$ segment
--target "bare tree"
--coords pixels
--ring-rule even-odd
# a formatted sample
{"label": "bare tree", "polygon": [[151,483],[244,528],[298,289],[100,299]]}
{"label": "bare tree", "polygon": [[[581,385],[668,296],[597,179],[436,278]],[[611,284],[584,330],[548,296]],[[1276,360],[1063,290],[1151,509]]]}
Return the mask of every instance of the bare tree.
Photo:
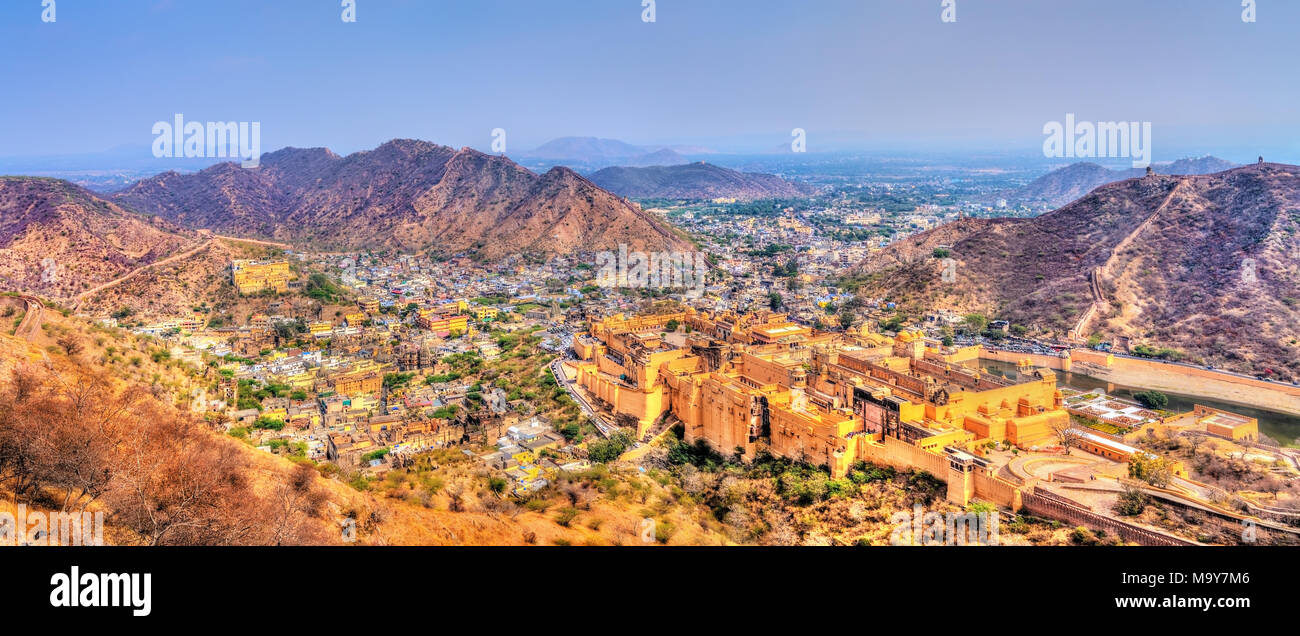
{"label": "bare tree", "polygon": [[237,449],[222,440],[201,438],[206,434],[190,420],[164,416],[153,424],[134,430],[124,443],[124,455],[120,470],[120,479],[110,496],[115,521],[137,532],[151,545],[227,545],[251,542],[259,522],[247,515],[256,497],[247,484],[247,467]]}
{"label": "bare tree", "polygon": [[215,412],[210,415],[209,421],[216,432],[225,432],[228,426],[234,419],[228,414],[224,412]]}
{"label": "bare tree", "polygon": [[1263,477],[1259,484],[1258,489],[1263,492],[1270,493],[1273,497],[1274,501],[1278,500],[1280,492],[1286,489],[1286,484],[1276,476],[1270,474]]}
{"label": "bare tree", "polygon": [[1065,451],[1068,456],[1072,448],[1077,447],[1083,436],[1082,432],[1075,424],[1071,418],[1067,417],[1063,419],[1056,418],[1049,421],[1049,425]]}
{"label": "bare tree", "polygon": [[282,545],[326,542],[327,538],[322,535],[319,524],[312,524],[310,519],[321,516],[326,495],[316,487],[315,482],[318,472],[308,464],[297,464],[287,480],[278,484],[265,506],[264,517],[269,533],[264,542],[271,545]]}
{"label": "bare tree", "polygon": [[122,389],[102,371],[83,370],[61,373],[24,365],[0,381],[0,484],[8,486],[15,499],[61,498],[63,512],[101,501],[111,524],[152,545],[294,544],[330,542],[323,514],[326,492],[317,486],[315,470],[303,464],[285,472],[273,468],[269,486],[255,487],[251,481],[267,471],[260,464],[255,471],[249,451],[226,436],[215,435],[198,419],[153,396],[145,386]]}
{"label": "bare tree", "polygon": [[9,482],[15,496],[32,496],[47,489],[61,492],[63,512],[79,502],[82,509],[105,491],[112,477],[112,464],[119,432],[131,418],[131,411],[138,401],[138,391],[116,392],[103,374],[82,370],[66,380],[51,372],[23,368],[16,371],[0,396],[0,479]]}
{"label": "bare tree", "polygon": [[74,333],[69,332],[63,334],[57,339],[57,343],[69,356],[73,356],[82,351],[84,347],[80,338]]}

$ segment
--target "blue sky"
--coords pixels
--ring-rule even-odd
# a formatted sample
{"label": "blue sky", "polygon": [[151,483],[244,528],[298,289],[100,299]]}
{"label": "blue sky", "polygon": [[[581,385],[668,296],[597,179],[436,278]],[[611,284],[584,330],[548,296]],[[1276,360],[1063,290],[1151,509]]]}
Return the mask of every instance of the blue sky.
{"label": "blue sky", "polygon": [[404,136],[487,149],[493,128],[505,128],[512,152],[564,135],[613,137],[636,143],[699,143],[725,150],[769,149],[788,143],[791,128],[807,129],[810,151],[848,145],[884,149],[976,147],[1032,153],[1041,145],[1043,124],[1074,112],[1081,120],[1153,121],[1157,161],[1209,150],[1247,161],[1257,149],[1273,158],[1300,161],[1299,1],[1259,0],[1255,24],[1241,22],[1241,0],[957,0],[957,23],[941,22],[941,0],[657,0],[655,23],[643,23],[641,0],[357,0],[357,23],[343,23],[339,0],[56,0],[57,22],[41,22],[41,0],[6,0],[0,8],[0,73],[9,88],[0,103],[0,157],[85,153],[126,145],[148,147],[153,123],[181,112],[191,121],[261,121],[264,151],[285,146],[328,146],[343,154]]}

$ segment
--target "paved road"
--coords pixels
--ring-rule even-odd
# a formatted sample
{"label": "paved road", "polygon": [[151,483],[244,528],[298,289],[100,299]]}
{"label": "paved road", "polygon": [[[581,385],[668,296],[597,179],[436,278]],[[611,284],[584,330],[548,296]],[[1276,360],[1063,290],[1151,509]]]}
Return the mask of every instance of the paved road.
{"label": "paved road", "polygon": [[608,439],[616,427],[604,421],[596,411],[572,385],[572,381],[564,375],[562,360],[558,359],[551,363],[550,367],[557,382],[575,401],[579,405],[580,409],[593,423],[601,434]]}

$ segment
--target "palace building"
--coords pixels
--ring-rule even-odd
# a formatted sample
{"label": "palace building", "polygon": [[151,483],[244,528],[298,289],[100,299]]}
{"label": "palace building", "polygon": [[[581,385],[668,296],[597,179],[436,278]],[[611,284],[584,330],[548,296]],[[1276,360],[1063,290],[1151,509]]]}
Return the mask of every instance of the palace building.
{"label": "palace building", "polygon": [[234,260],[231,265],[233,283],[241,295],[248,295],[269,289],[277,293],[284,293],[288,291],[288,283],[295,277],[291,269],[288,261],[266,261]]}
{"label": "palace building", "polygon": [[[773,312],[711,314],[690,309],[679,313],[629,317],[621,315],[589,320],[589,329],[574,339],[578,383],[588,394],[614,412],[620,424],[636,427],[638,439],[644,437],[652,424],[669,411],[684,424],[686,441],[705,440],[717,451],[750,459],[763,452],[826,467],[839,478],[858,460],[910,465],[940,473],[950,462],[955,470],[970,472],[974,445],[992,440],[1027,449],[1052,445],[1070,421],[1053,371],[1022,365],[1021,376],[1030,380],[1016,382],[958,365],[919,332],[901,332],[894,337],[853,329],[844,334],[818,333]],[[687,334],[663,335],[670,320],[686,327]]]}

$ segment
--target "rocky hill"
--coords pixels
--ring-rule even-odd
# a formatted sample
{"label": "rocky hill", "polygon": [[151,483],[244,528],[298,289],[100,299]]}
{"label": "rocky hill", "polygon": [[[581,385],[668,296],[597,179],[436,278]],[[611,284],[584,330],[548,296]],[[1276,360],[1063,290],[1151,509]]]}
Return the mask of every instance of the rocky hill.
{"label": "rocky hill", "polygon": [[[1300,202],[1300,167],[1280,164],[1257,164],[1211,175],[1143,177],[1105,185],[1065,207],[1033,219],[967,219],[910,237],[872,256],[854,269],[861,292],[898,301],[905,311],[917,313],[933,307],[979,312],[1062,338],[1069,334],[1131,337],[1133,343],[1169,350],[1165,353],[1249,373],[1290,379],[1300,377]],[[954,282],[943,282],[944,258],[956,260]]]}
{"label": "rocky hill", "polygon": [[1215,157],[1207,155],[1199,158],[1185,158],[1177,160],[1166,166],[1157,164],[1155,170],[1161,174],[1180,175],[1195,175],[1212,174],[1236,168],[1237,164]]}
{"label": "rocky hill", "polygon": [[198,242],[197,237],[161,220],[143,217],[105,200],[78,186],[62,180],[22,177],[0,177],[0,289],[30,292],[53,298],[68,298],[145,265],[151,264]]}
{"label": "rocky hill", "polygon": [[231,261],[238,259],[282,258],[282,251],[226,239],[215,239],[205,243],[198,249],[144,270],[121,283],[84,294],[76,308],[80,314],[95,316],[106,316],[120,312],[126,315],[119,324],[150,323],[192,314],[192,308],[205,305],[207,313],[203,317],[210,320],[213,328],[226,326],[255,313],[266,313],[270,304],[275,302],[298,315],[311,315],[321,304],[299,294],[287,294],[274,297],[239,295],[232,284],[229,269]]}
{"label": "rocky hill", "polygon": [[1115,171],[1094,163],[1080,162],[1053,171],[1008,194],[1007,198],[1016,202],[1044,204],[1058,207],[1080,198],[1099,186],[1130,177],[1121,171]]}
{"label": "rocky hill", "polygon": [[810,190],[804,185],[792,183],[774,175],[741,172],[702,162],[663,167],[612,167],[603,169],[590,175],[590,179],[602,188],[623,196],[634,198],[705,199],[724,198],[751,199],[801,196]]}
{"label": "rocky hill", "polygon": [[264,237],[316,248],[339,249],[382,248],[443,253],[471,252],[490,259],[517,253],[555,254],[628,245],[636,249],[683,249],[684,241],[660,220],[566,168],[554,168],[538,176],[506,158],[414,140],[393,140],[373,150],[341,157],[325,149],[285,149],[263,156],[260,169],[244,169],[230,162],[188,175],[166,173],[137,183],[115,196],[118,203],[189,226],[242,236]]}

